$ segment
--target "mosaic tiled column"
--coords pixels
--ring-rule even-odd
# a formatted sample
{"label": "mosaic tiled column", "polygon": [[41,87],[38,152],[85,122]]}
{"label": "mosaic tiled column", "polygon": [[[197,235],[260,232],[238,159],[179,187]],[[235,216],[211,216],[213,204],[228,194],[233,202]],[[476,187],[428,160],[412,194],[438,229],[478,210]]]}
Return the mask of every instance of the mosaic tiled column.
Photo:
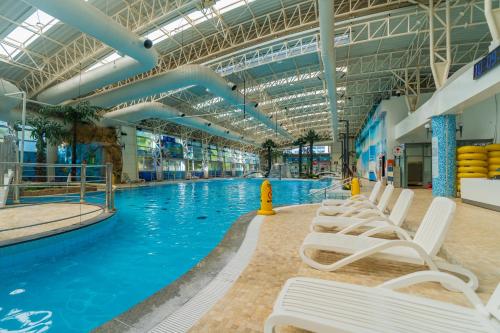
{"label": "mosaic tiled column", "polygon": [[437,116],[432,118],[432,187],[434,196],[445,196],[450,197],[456,194],[455,184],[456,162],[456,119],[455,115],[446,115],[442,116]]}

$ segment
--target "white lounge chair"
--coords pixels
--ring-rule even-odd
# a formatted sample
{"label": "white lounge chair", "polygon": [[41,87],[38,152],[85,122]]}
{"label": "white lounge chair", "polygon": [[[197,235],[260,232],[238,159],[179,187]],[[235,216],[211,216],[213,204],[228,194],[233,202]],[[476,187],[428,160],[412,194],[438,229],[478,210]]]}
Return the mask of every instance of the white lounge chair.
{"label": "white lounge chair", "polygon": [[394,190],[394,186],[390,184],[385,187],[385,188],[383,193],[377,205],[368,200],[360,201],[349,206],[325,206],[318,208],[317,212],[317,216],[326,215],[333,216],[337,215],[346,216],[351,216],[364,210],[369,209],[377,209],[381,212],[384,212],[386,209],[391,197]]}
{"label": "white lounge chair", "polygon": [[342,229],[337,232],[340,234],[346,234],[360,228],[368,228],[372,229],[361,234],[367,236],[378,233],[379,229],[388,226],[401,226],[407,217],[414,195],[414,191],[407,189],[401,190],[401,192],[389,216],[387,216],[377,209],[369,210],[360,213],[353,217],[323,216],[317,216],[313,218],[311,225],[311,232],[317,231],[318,227],[325,228],[333,228]]}
{"label": "white lounge chair", "polygon": [[369,197],[362,194],[354,195],[347,199],[326,199],[322,201],[322,206],[347,206],[351,205],[360,201],[369,201],[375,204],[378,196],[381,189],[382,183],[378,180],[373,187]]}
{"label": "white lounge chair", "polygon": [[[332,271],[369,256],[408,263],[426,265],[432,270],[442,269],[460,274],[468,278],[470,286],[475,290],[478,285],[477,277],[470,271],[460,266],[451,264],[436,256],[444,240],[448,228],[454,216],[456,205],[452,200],[442,197],[438,197],[433,200],[424,217],[413,239],[408,235],[406,231],[396,226],[386,226],[378,229],[378,232],[396,232],[401,239],[397,240],[390,240],[371,237],[340,234],[313,232],[307,235],[299,251],[302,260],[310,266],[323,271]],[[320,250],[348,254],[349,256],[330,264],[323,264],[316,261],[307,255],[307,250]]]}
{"label": "white lounge chair", "polygon": [[[376,287],[369,287],[310,278],[292,278],[285,283],[275,303],[272,314],[266,319],[264,333],[275,332],[276,326],[285,325],[297,327],[313,332],[372,333],[489,333],[500,332],[500,283],[485,307],[477,294],[459,279],[452,275],[440,272],[423,271],[410,274],[384,283]],[[437,282],[448,285],[461,292],[473,307],[467,307],[395,291],[397,289],[425,282]]]}

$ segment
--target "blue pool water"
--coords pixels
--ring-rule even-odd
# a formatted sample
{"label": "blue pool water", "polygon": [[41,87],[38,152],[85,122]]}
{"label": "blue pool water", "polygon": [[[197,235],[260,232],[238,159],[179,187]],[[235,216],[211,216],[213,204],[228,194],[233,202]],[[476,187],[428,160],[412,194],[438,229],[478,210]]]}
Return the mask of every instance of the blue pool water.
{"label": "blue pool water", "polygon": [[[234,221],[243,214],[259,208],[261,180],[229,180],[201,181],[119,191],[116,195],[117,214],[106,222],[63,235],[21,245],[0,249],[0,333],[27,333],[44,332],[57,333],[86,332],[113,318],[172,282],[188,271],[207,255],[221,240]],[[274,205],[278,205],[310,202],[309,189],[324,187],[327,183],[315,181],[277,181],[272,181]]]}

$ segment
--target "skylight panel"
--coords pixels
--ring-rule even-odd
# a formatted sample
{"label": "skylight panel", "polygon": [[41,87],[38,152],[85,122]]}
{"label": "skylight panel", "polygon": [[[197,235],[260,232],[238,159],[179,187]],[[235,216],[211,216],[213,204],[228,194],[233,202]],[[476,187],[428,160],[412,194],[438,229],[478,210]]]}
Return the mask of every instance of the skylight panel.
{"label": "skylight panel", "polygon": [[[192,25],[183,17],[181,17],[155,30],[151,31],[143,36],[146,37],[152,41],[156,44],[172,36],[189,28]],[[192,21],[201,19],[199,15],[193,15],[199,11],[189,14],[194,16],[190,19]],[[200,16],[203,16],[202,12]]]}
{"label": "skylight panel", "polygon": [[326,102],[319,102],[321,103],[317,103],[302,105],[288,108],[288,111],[292,111],[306,109],[311,108],[328,105],[330,103]]}
{"label": "skylight panel", "polygon": [[116,52],[113,53],[102,60],[102,62],[107,63],[111,62],[120,58],[122,57]]}
{"label": "skylight panel", "polygon": [[114,61],[118,59],[123,58],[116,52],[114,52],[109,55],[101,60],[90,67],[86,69],[86,71],[90,71],[99,67],[103,65]]}
{"label": "skylight panel", "polygon": [[40,10],[36,10],[34,14],[27,18],[24,23],[33,27],[35,27],[39,29],[43,32],[47,31],[49,29],[57,23],[60,21],[58,20],[44,12]]}
{"label": "skylight panel", "polygon": [[208,20],[214,17],[214,14],[211,12],[213,11],[196,11],[187,15],[187,16],[191,22],[195,25],[199,24]]}
{"label": "skylight panel", "polygon": [[60,21],[40,10],[37,10],[6,36],[2,42],[2,46],[0,52],[0,54],[11,57],[15,57],[20,52],[23,47],[26,47],[39,37],[39,35],[47,31]]}
{"label": "skylight panel", "polygon": [[189,22],[183,17],[181,17],[167,24],[162,27],[162,30],[166,31],[170,36],[172,36],[189,28],[190,26]]}
{"label": "skylight panel", "polygon": [[213,7],[221,13],[221,14],[236,8],[242,5],[242,2],[244,5],[244,1],[240,0],[220,0],[216,2],[216,3]]}
{"label": "skylight panel", "polygon": [[344,34],[337,36],[334,37],[335,44],[336,46],[345,45],[349,44],[350,40],[349,34],[345,33],[347,34]]}
{"label": "skylight panel", "polygon": [[6,42],[1,42],[0,45],[0,55],[2,55],[8,57],[12,57],[19,52],[19,49],[11,46],[5,43]]}
{"label": "skylight panel", "polygon": [[160,28],[150,32],[146,35],[144,36],[146,37],[155,43],[158,43],[166,39],[169,36]]}
{"label": "skylight panel", "polygon": [[194,106],[195,109],[199,109],[211,106],[212,105],[222,102],[224,100],[220,97],[214,97],[216,98],[212,98],[204,102],[199,103]]}

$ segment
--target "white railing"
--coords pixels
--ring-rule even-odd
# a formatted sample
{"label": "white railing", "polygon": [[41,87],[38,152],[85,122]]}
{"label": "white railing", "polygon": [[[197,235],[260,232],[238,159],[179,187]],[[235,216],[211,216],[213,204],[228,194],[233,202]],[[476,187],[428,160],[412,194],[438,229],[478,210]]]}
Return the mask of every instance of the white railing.
{"label": "white railing", "polygon": [[320,195],[318,194],[323,194],[323,195],[325,199],[328,197],[328,193],[335,191],[339,189],[340,189],[346,185],[351,183],[352,179],[351,177],[347,178],[342,180],[342,181],[334,183],[326,187],[319,189],[311,190],[309,194],[311,196]]}

